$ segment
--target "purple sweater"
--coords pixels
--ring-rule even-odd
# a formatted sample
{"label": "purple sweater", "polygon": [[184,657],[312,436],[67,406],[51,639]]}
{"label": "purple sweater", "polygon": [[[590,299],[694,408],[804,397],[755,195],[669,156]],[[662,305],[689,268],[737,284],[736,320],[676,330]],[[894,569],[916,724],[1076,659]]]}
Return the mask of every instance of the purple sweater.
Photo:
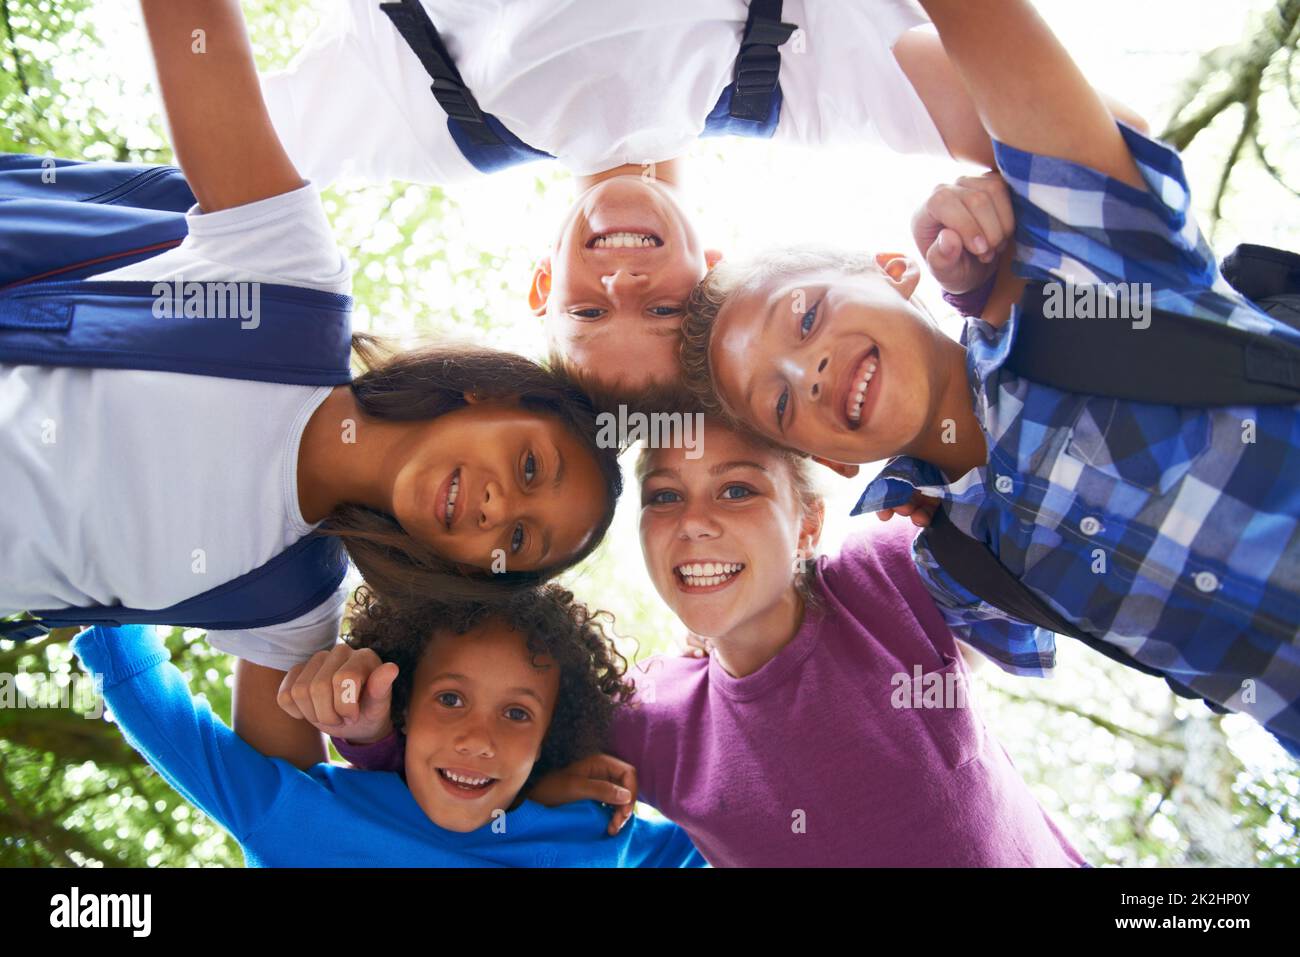
{"label": "purple sweater", "polygon": [[[632,670],[637,699],[615,717],[608,751],[637,767],[639,797],[685,828],[705,858],[715,866],[1080,866],[1083,860],[1039,805],[1005,752],[964,697],[967,673],[954,639],[916,572],[910,552],[916,528],[896,519],[849,538],[839,556],[819,558],[817,585],[824,607],[810,611],[796,636],[757,672],[743,678],[730,677],[714,657],[655,656]],[[363,748],[336,741],[345,757],[365,767],[401,765],[400,741],[394,738]]]}

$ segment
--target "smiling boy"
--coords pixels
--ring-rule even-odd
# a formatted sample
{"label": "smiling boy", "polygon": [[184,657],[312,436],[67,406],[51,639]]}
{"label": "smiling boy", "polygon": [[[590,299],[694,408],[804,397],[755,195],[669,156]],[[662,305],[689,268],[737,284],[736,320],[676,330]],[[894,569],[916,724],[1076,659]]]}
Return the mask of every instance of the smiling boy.
{"label": "smiling boy", "polygon": [[545,321],[552,352],[605,406],[627,399],[644,408],[664,408],[662,387],[674,382],[685,298],[722,255],[702,242],[683,206],[684,154],[700,135],[746,135],[818,147],[866,142],[993,165],[990,143],[936,36],[913,29],[927,20],[913,0],[825,3],[802,0],[683,0],[646,4],[625,0],[518,0],[511,4],[351,0],[339,5],[339,18],[318,32],[287,71],[263,78],[266,99],[279,135],[300,170],[319,183],[344,175],[446,184],[524,162],[553,156],[574,174],[575,200],[548,253],[540,258],[528,290],[528,307]]}
{"label": "smiling boy", "polygon": [[[1132,349],[1159,324],[1256,332],[1248,349],[1267,354],[1279,381],[1300,381],[1300,332],[1253,306],[1227,284],[1190,213],[1190,195],[1177,153],[1116,122],[1028,2],[987,4],[926,0],[926,6],[995,140],[997,159],[1015,203],[1015,243],[1001,262],[989,295],[957,344],[943,335],[913,295],[920,272],[904,254],[785,253],[709,276],[693,299],[682,362],[700,397],[776,441],[840,463],[860,463],[898,455],[868,487],[853,512],[911,510],[917,495],[938,499],[937,526],[917,539],[916,559],[929,588],[958,634],[1016,674],[1042,675],[1055,664],[1054,635],[977,596],[937,557],[939,537],[955,531],[987,551],[1055,627],[1143,670],[1164,676],[1175,689],[1255,717],[1300,756],[1300,552],[1300,484],[1296,394],[1248,405],[1162,403],[1053,388],[1011,361],[1018,337],[1042,334],[1038,322],[1093,322],[1026,315],[1020,302],[1027,281],[1092,285],[1113,282],[1153,289],[1153,324],[1132,324]],[[984,262],[1010,226],[994,180],[972,183],[947,224],[984,239]],[[1224,349],[1221,363],[1228,378],[1243,361]]]}

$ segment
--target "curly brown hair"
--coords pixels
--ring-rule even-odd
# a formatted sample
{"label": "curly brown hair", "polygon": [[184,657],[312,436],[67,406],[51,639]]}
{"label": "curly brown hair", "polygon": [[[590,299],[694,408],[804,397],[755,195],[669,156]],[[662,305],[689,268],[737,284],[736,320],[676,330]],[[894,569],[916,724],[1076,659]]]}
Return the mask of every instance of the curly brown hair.
{"label": "curly brown hair", "polygon": [[615,708],[628,703],[635,688],[625,677],[627,662],[605,630],[605,621],[612,627],[613,615],[603,611],[592,612],[564,587],[552,582],[490,602],[421,602],[408,604],[388,602],[364,585],[357,591],[347,643],[354,648],[370,648],[385,662],[392,661],[400,667],[392,688],[391,717],[394,727],[403,733],[416,667],[435,637],[440,633],[461,635],[490,620],[496,620],[523,634],[532,660],[548,655],[560,667],[560,681],[555,708],[538,757],[523,788],[547,773],[603,750]]}

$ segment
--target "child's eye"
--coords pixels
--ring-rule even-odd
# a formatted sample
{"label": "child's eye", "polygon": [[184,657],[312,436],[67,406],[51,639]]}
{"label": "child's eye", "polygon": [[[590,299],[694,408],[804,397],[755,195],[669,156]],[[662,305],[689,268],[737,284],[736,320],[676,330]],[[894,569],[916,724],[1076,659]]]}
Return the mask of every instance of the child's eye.
{"label": "child's eye", "polygon": [[[750,497],[754,494],[753,490],[741,485],[728,485],[722,491],[722,498],[732,500],[741,500]],[[730,495],[731,492],[738,492],[743,494],[735,495]]]}
{"label": "child's eye", "polygon": [[[440,703],[448,707],[456,707],[461,697],[455,692],[446,691],[438,694],[436,698]],[[454,699],[450,701],[444,699]]]}
{"label": "child's eye", "polygon": [[657,316],[668,316],[679,315],[682,311],[680,307],[668,305],[664,305],[649,308],[650,313]]}
{"label": "child's eye", "polygon": [[512,718],[509,720],[521,722],[529,720],[530,716],[528,712],[524,709],[516,707],[512,707],[507,710],[507,716],[516,715],[519,717],[510,717]]}
{"label": "child's eye", "polygon": [[511,542],[511,553],[518,553],[524,543],[524,530],[522,524],[517,524],[512,535]]}
{"label": "child's eye", "polygon": [[777,401],[775,410],[778,429],[784,431],[784,418],[789,399],[789,391],[787,387],[782,393]]}
{"label": "child's eye", "polygon": [[605,310],[593,307],[584,309],[570,310],[569,314],[574,317],[586,320],[593,320],[599,318],[604,315]]}
{"label": "child's eye", "polygon": [[815,322],[820,301],[819,301],[803,314],[800,321],[800,326],[801,338],[806,337],[810,332]]}
{"label": "child's eye", "polygon": [[524,469],[525,483],[530,485],[536,473],[536,462],[533,453],[530,452],[526,454],[524,462]]}
{"label": "child's eye", "polygon": [[671,489],[662,489],[652,493],[645,499],[645,505],[673,504],[674,502],[682,500],[679,493]]}

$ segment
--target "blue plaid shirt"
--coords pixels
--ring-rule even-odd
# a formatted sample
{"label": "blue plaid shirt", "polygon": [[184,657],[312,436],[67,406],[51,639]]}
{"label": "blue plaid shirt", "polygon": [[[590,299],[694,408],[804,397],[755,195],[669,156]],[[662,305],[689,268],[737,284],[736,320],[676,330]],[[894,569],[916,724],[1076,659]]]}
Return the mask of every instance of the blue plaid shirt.
{"label": "blue plaid shirt", "polygon": [[[1002,368],[1016,334],[1019,309],[1000,329],[970,318],[963,334],[975,407],[989,450],[989,463],[950,483],[932,464],[909,457],[894,458],[865,490],[853,514],[904,504],[915,490],[940,498],[957,528],[990,546],[1004,565],[1051,608],[1085,631],[1230,710],[1250,713],[1300,757],[1300,409],[1295,406],[1183,408],[1069,393],[1023,379]],[[995,144],[999,166],[1012,192],[1017,217],[1015,272],[1031,280],[1070,283],[1151,283],[1152,307],[1300,342],[1300,333],[1260,312],[1228,285],[1191,214],[1189,191],[1177,152],[1120,125],[1149,190],[1144,192],[1076,164]],[[982,602],[939,567],[921,534],[913,550],[921,575],[955,633],[1015,674],[1046,676],[1055,664],[1055,636]]]}

